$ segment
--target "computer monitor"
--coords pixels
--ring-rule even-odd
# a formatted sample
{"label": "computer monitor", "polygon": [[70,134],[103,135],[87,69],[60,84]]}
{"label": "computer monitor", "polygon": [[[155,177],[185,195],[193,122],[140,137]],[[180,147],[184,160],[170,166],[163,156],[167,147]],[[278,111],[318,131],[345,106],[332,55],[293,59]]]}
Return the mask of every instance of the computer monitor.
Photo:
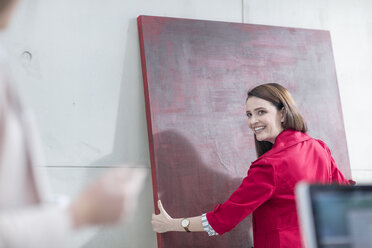
{"label": "computer monitor", "polygon": [[296,196],[298,213],[302,236],[307,248],[365,248],[372,247],[372,186],[352,186],[330,185],[311,185],[304,183],[299,183],[296,188]]}

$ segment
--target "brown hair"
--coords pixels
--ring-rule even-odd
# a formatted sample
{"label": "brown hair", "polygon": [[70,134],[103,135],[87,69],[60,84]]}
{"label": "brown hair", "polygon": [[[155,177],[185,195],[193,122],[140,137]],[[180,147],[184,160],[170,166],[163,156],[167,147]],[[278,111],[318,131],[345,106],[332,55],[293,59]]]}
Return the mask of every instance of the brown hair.
{"label": "brown hair", "polygon": [[2,13],[8,6],[13,0],[0,0],[0,13]]}
{"label": "brown hair", "polygon": [[[263,84],[256,87],[249,91],[248,90],[246,102],[250,97],[257,97],[265,100],[271,102],[279,111],[284,107],[285,114],[285,118],[282,124],[283,130],[289,129],[293,129],[304,133],[307,132],[307,126],[297,107],[296,103],[287,89],[281,85],[276,83],[270,83],[266,84]],[[255,135],[255,144],[257,156],[259,157],[272,148],[273,144],[269,142],[265,141],[258,141]]]}

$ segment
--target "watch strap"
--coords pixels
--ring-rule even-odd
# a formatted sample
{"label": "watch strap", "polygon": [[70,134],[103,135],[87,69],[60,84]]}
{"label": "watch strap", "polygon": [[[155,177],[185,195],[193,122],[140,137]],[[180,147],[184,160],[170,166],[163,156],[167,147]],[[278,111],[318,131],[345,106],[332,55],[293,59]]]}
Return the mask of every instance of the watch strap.
{"label": "watch strap", "polygon": [[[181,221],[181,225],[185,230],[187,232],[191,232],[189,229],[190,221],[187,219],[182,219]],[[188,222],[187,226],[183,226],[182,222],[185,220],[189,221]]]}

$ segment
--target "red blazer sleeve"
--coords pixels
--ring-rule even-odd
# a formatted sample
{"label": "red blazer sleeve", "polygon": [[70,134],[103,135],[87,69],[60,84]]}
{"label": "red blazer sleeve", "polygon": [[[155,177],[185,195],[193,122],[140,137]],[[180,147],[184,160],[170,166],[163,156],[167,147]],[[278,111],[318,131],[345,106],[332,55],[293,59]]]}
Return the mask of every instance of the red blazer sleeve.
{"label": "red blazer sleeve", "polygon": [[351,180],[349,180],[345,179],[345,178],[339,169],[338,169],[335,161],[331,155],[330,153],[331,161],[331,172],[332,180],[331,178],[332,183],[334,183],[346,185],[355,185],[356,183],[355,181]]}
{"label": "red blazer sleeve", "polygon": [[247,175],[243,180],[239,187],[230,197],[225,203],[216,205],[215,209],[207,214],[208,221],[212,228],[220,235],[231,230],[241,221],[245,218],[257,208],[271,197],[275,189],[275,179],[274,168],[270,165],[255,165],[253,164],[249,170]]}
{"label": "red blazer sleeve", "polygon": [[355,185],[356,183],[355,181],[346,179],[338,168],[336,163],[334,159],[331,154],[331,152],[329,148],[323,141],[319,140],[318,141],[323,147],[327,151],[331,161],[331,182],[333,183],[345,185]]}

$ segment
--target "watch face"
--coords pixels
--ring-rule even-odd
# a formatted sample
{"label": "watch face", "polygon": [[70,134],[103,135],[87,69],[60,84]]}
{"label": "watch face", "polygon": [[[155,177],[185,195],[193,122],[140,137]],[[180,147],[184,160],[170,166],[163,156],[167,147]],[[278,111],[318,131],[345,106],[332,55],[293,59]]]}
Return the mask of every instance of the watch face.
{"label": "watch face", "polygon": [[181,223],[182,227],[187,227],[189,224],[189,220],[185,219],[183,219]]}

